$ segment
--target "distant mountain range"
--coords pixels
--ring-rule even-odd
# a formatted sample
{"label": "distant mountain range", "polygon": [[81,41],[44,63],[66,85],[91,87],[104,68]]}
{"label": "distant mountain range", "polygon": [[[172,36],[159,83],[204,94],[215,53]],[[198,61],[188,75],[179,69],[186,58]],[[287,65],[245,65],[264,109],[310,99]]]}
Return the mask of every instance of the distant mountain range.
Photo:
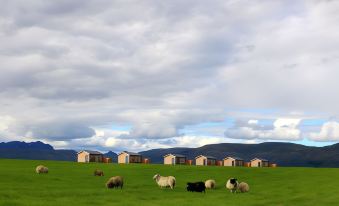
{"label": "distant mountain range", "polygon": [[[35,142],[31,142],[29,143],[17,141],[10,142],[4,142],[0,143],[0,158],[19,159],[26,159],[49,160],[72,161],[77,161],[77,151],[73,150],[56,150],[50,145],[39,141]],[[111,151],[110,152],[103,154],[107,157],[112,158],[113,162],[117,162],[117,154]]]}
{"label": "distant mountain range", "polygon": [[35,142],[26,143],[26,142],[13,141],[5,143],[4,142],[0,143],[0,158],[19,159],[30,159],[51,160],[72,161],[76,161],[77,156],[77,152],[73,150],[56,150],[50,145],[39,141]]}
{"label": "distant mountain range", "polygon": [[[246,162],[256,157],[264,158],[281,166],[294,166],[317,167],[339,167],[339,144],[335,144],[330,146],[320,147],[313,147],[290,143],[271,143],[254,144],[239,144],[227,143],[206,145],[198,148],[180,148],[156,149],[140,152],[145,157],[150,157],[152,163],[163,163],[163,156],[169,153],[186,155],[190,159],[194,160],[196,156],[201,154],[213,156],[220,160],[227,156],[234,156],[243,158]],[[26,142],[12,141],[14,142],[0,143],[0,158],[27,159],[57,160],[70,161],[76,161],[77,157],[77,152],[74,150],[55,150],[51,145],[39,142],[24,143]],[[117,154],[111,151],[104,154],[104,155],[113,159],[113,162],[117,162]]]}
{"label": "distant mountain range", "polygon": [[17,141],[11,141],[13,142],[9,142],[5,143],[5,142],[0,143],[0,149],[24,149],[41,150],[53,150],[53,148],[51,145],[47,144],[44,143],[39,141],[35,142],[29,142],[29,143]]}
{"label": "distant mountain range", "polygon": [[312,147],[290,143],[271,143],[254,144],[240,144],[226,143],[206,145],[198,148],[180,148],[158,149],[148,150],[150,151],[139,152],[143,155],[151,158],[152,163],[163,163],[163,156],[169,153],[186,155],[190,159],[194,160],[196,156],[201,154],[213,156],[220,160],[228,156],[234,156],[243,158],[246,162],[256,157],[267,159],[271,162],[276,163],[281,166],[294,166],[317,167],[339,167],[339,144],[335,144],[330,146],[320,147]]}

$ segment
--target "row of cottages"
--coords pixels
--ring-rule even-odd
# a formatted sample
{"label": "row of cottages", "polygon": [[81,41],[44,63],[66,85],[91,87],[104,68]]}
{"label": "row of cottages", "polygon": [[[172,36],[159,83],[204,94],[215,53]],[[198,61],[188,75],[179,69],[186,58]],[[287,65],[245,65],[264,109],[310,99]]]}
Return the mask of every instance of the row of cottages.
{"label": "row of cottages", "polygon": [[[211,156],[200,155],[195,158],[196,162],[196,165],[208,166],[213,165],[217,165],[217,160],[215,157]],[[244,166],[244,160],[240,158],[236,157],[227,157],[225,158],[224,158],[221,164],[218,165],[222,166],[220,165],[227,166]]]}
{"label": "row of cottages", "polygon": [[273,166],[271,167],[276,167],[276,164],[272,164],[270,165],[268,160],[260,158],[255,158],[250,161],[251,162],[243,162],[245,161],[241,158],[237,157],[227,157],[223,159],[223,164],[224,166],[239,167],[245,166],[248,167],[268,167]]}
{"label": "row of cottages", "polygon": [[[208,166],[215,165],[237,167],[245,166],[250,167],[276,167],[276,164],[272,164],[270,165],[268,160],[260,158],[256,158],[252,159],[249,163],[245,163],[243,159],[238,157],[228,157],[224,158],[221,164],[217,164],[218,161],[215,157],[203,155],[200,155],[195,158],[196,165]],[[110,158],[106,158],[103,154],[97,151],[84,150],[79,152],[78,153],[78,162],[86,162],[84,163],[93,162],[101,162],[108,163],[112,162]],[[146,164],[150,163],[150,158],[143,158],[141,154],[127,151],[122,151],[118,156],[118,163],[122,164],[137,163],[146,163]],[[178,154],[168,154],[164,156],[164,164],[167,165],[188,164],[191,165],[191,160],[187,160],[186,156]]]}
{"label": "row of cottages", "polygon": [[[88,163],[91,162],[95,162],[102,163],[100,162],[107,163],[111,163],[112,161],[112,159],[111,158],[103,157],[105,156],[101,153],[97,151],[85,150],[83,150],[77,153],[77,161],[80,162]],[[124,151],[118,155],[118,163],[122,163],[126,164],[131,163],[146,163],[146,164],[150,162],[149,158],[145,158],[143,159],[141,155],[138,153],[136,153]]]}
{"label": "row of cottages", "polygon": [[[260,158],[255,158],[250,161],[245,163],[245,162],[242,158],[236,157],[232,157],[230,156],[225,158],[221,161],[217,161],[217,159],[212,156],[200,155],[195,158],[195,165],[207,166],[216,165],[221,166],[240,167],[244,166],[251,167],[267,167],[271,166],[275,167],[277,165],[275,164],[270,165],[268,160]],[[191,165],[190,160],[187,160],[186,156],[178,154],[168,154],[164,156],[164,164],[167,165],[187,164]]]}

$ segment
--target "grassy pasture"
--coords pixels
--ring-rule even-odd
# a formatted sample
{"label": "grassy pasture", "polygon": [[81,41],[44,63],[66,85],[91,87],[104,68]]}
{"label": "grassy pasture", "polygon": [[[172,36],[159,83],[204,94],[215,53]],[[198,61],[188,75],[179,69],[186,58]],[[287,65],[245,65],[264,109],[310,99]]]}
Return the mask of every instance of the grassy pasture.
{"label": "grassy pasture", "polygon": [[[94,163],[88,164],[71,162],[28,160],[16,160],[0,159],[0,206],[7,206],[17,205],[46,206],[53,205],[57,206],[100,205],[152,205],[156,206],[207,205],[326,205],[337,205],[339,201],[339,169],[323,168],[242,168],[187,166],[144,165],[136,164],[125,165],[111,164],[100,164]],[[206,194],[187,192],[185,186],[188,181],[203,181],[210,178],[215,179],[217,183],[217,189],[212,191],[207,190]],[[250,186],[250,192],[242,194],[232,194],[224,187],[226,180],[230,177],[236,177],[240,181],[246,181]],[[171,175],[176,176],[177,184],[175,190],[165,189],[160,189],[152,179],[156,172],[164,176]],[[105,183],[109,177],[119,175],[124,176],[125,184],[123,190],[118,189],[112,190],[105,189]],[[42,164],[49,168],[50,174],[35,174],[35,166]],[[94,177],[93,172],[96,168],[101,169],[105,172],[105,177]]]}

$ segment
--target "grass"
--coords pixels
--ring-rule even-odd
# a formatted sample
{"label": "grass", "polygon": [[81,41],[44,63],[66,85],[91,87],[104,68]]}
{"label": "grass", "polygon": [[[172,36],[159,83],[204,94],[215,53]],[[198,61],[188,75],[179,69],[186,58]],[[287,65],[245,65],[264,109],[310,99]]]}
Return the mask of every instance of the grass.
{"label": "grass", "polygon": [[[144,165],[136,164],[125,165],[92,163],[88,164],[71,162],[27,160],[16,160],[0,159],[0,206],[23,205],[46,206],[53,205],[64,206],[71,205],[75,206],[82,205],[159,205],[165,206],[198,205],[306,205],[336,205],[339,200],[339,169],[322,168],[242,168],[187,166]],[[197,181],[211,179],[215,179],[217,183],[217,190],[209,191],[205,194],[187,192],[185,186],[187,181]],[[250,186],[250,193],[244,193],[232,194],[224,188],[226,180],[231,177],[237,177],[239,181],[246,181]],[[164,176],[171,175],[176,176],[177,184],[175,190],[165,189],[160,189],[152,179],[156,172]],[[120,175],[124,177],[125,184],[123,189],[110,190],[105,188],[105,183],[110,176]],[[35,173],[35,167],[40,164],[46,165],[51,173],[39,175]],[[105,177],[94,177],[93,172],[96,168],[101,169],[105,172]]]}

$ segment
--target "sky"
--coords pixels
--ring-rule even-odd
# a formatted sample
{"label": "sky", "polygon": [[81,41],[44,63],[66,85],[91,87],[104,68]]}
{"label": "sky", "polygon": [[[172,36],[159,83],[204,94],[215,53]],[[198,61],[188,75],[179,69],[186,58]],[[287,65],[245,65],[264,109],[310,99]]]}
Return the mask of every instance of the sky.
{"label": "sky", "polygon": [[169,1],[147,0],[57,0],[53,1],[37,0],[0,0],[0,142],[15,141],[43,141],[57,148],[92,149],[103,151],[141,151],[156,148],[181,147],[198,147],[206,144],[233,143],[289,142],[314,146],[330,145],[339,141],[339,37],[339,1],[323,0],[209,0],[173,0]]}

